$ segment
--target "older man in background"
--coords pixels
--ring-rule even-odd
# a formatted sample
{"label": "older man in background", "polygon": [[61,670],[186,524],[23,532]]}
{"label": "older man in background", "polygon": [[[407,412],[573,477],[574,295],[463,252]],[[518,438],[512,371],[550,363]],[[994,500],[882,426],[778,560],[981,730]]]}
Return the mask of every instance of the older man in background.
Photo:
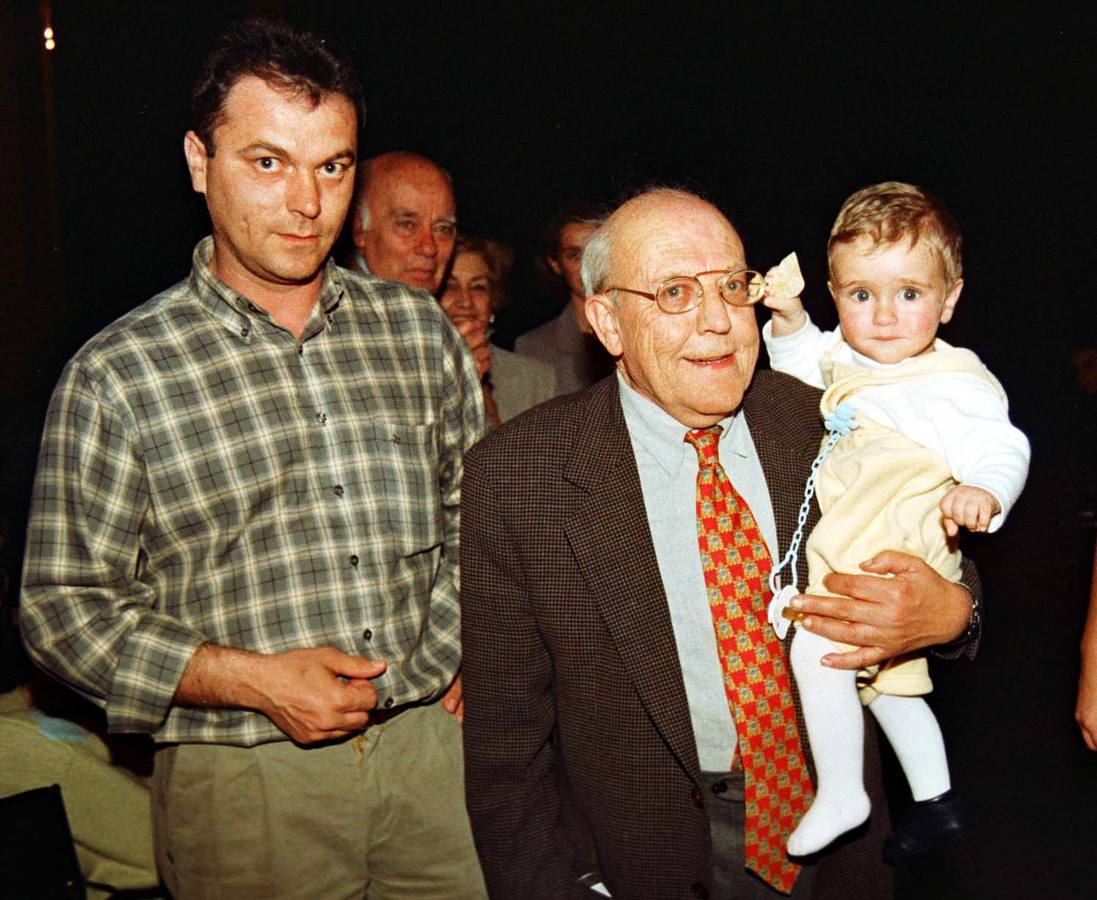
{"label": "older man in background", "polygon": [[352,239],[357,252],[354,268],[362,272],[422,289],[433,295],[438,293],[453,251],[457,230],[456,203],[449,175],[431,159],[408,151],[392,151],[359,163],[352,217]]}
{"label": "older man in background", "polygon": [[[470,349],[480,374],[488,423],[496,427],[534,402],[552,396],[555,388],[551,367],[538,361],[524,358],[489,344],[492,311],[485,306],[474,314],[468,313],[469,302],[453,300],[455,290],[469,300],[472,294],[455,283],[448,287],[450,302],[444,297],[443,282],[450,272],[457,234],[456,204],[450,175],[430,159],[409,151],[392,151],[360,163],[353,207],[352,238],[357,252],[351,264],[360,271],[427,291],[438,298]],[[495,291],[501,292],[501,266],[496,266]]]}

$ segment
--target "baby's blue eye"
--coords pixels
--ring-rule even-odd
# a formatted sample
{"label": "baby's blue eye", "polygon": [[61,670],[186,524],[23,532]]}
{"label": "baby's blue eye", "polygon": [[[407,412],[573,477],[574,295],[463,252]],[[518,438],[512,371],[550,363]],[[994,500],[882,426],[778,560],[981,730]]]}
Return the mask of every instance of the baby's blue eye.
{"label": "baby's blue eye", "polygon": [[919,295],[918,290],[907,288],[902,291],[901,295],[904,300],[911,301],[918,299]]}
{"label": "baby's blue eye", "polygon": [[853,292],[852,296],[855,301],[860,302],[867,302],[871,297],[868,291],[861,289]]}

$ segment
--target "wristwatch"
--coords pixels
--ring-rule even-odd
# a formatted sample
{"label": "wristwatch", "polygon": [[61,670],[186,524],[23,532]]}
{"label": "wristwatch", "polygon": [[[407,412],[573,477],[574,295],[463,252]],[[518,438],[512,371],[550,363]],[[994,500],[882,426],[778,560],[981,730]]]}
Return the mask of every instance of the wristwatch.
{"label": "wristwatch", "polygon": [[971,611],[969,622],[965,630],[954,640],[944,644],[939,645],[937,649],[946,651],[963,648],[981,633],[981,598],[972,592]]}

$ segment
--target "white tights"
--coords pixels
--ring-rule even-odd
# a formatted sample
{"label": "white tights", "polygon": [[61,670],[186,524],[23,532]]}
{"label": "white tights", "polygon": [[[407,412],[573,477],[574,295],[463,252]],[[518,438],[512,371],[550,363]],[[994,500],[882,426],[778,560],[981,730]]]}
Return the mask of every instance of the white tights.
{"label": "white tights", "polygon": [[[820,657],[834,650],[833,642],[798,627],[790,649],[790,664],[795,675],[818,780],[816,799],[788,840],[790,855],[807,855],[821,850],[840,835],[867,820],[871,806],[863,784],[863,716],[855,682],[856,671],[822,667]],[[940,728],[928,705],[919,697],[880,695],[868,706],[895,751],[916,801],[937,796],[950,788],[946,753]]]}

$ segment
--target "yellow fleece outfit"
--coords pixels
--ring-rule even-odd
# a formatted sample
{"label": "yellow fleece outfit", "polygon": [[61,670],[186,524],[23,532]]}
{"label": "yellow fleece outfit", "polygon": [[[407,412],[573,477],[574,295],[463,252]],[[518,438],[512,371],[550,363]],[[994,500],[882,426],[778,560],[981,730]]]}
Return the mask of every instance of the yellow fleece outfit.
{"label": "yellow fleece outfit", "polygon": [[[805,593],[826,595],[822,579],[831,572],[862,574],[858,564],[885,550],[900,551],[921,558],[946,579],[959,582],[961,559],[955,540],[947,540],[938,504],[955,482],[944,456],[857,412],[857,428],[840,439],[818,471],[816,494],[822,516],[807,541],[808,585]],[[910,382],[910,391],[918,391],[918,381],[940,375],[968,374],[986,381],[1005,398],[1000,384],[971,351],[951,347],[938,339],[933,350],[884,371],[872,371],[839,364],[829,358],[823,361],[824,380],[830,385],[821,399],[821,413],[830,415],[843,400],[856,406],[856,395],[876,386]],[[857,673],[862,702],[867,704],[880,693],[915,697],[933,690],[924,655],[906,654]]]}

